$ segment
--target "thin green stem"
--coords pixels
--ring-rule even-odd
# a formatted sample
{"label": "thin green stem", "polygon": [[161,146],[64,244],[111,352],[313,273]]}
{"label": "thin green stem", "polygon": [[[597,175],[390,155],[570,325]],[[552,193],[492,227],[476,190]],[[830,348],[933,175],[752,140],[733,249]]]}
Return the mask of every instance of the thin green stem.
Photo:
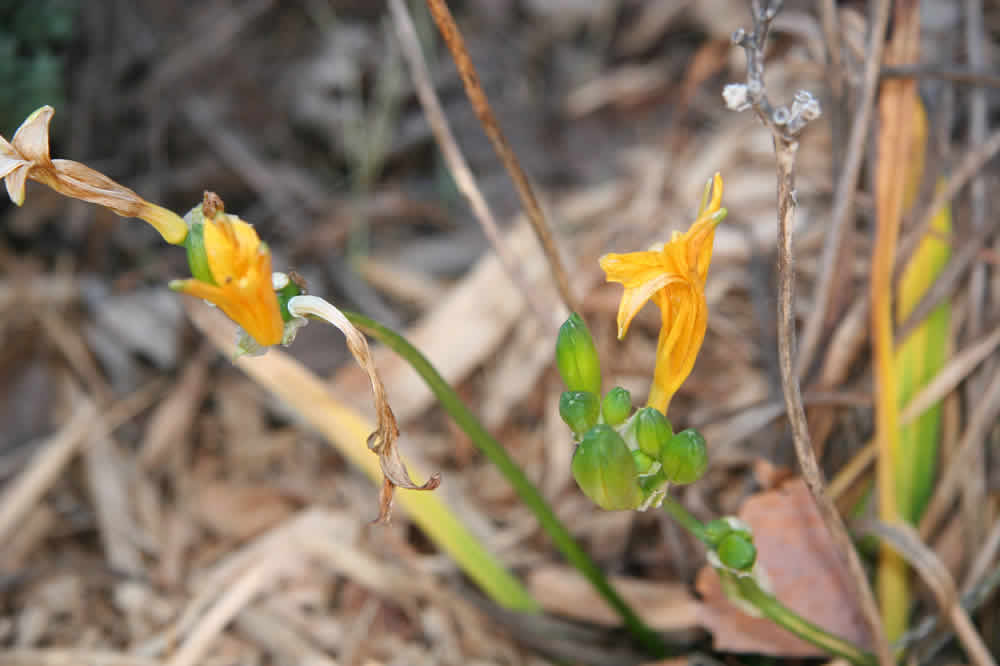
{"label": "thin green stem", "polygon": [[542,527],[569,562],[583,574],[605,600],[620,616],[626,628],[649,654],[657,658],[668,656],[671,652],[658,634],[648,627],[612,586],[601,570],[575,540],[534,485],[497,440],[490,435],[447,382],[421,353],[399,334],[367,317],[353,312],[344,312],[345,316],[356,326],[392,349],[418,372],[457,425],[468,435],[473,442],[502,472],[524,503],[532,510]]}
{"label": "thin green stem", "polygon": [[709,540],[704,525],[679,502],[670,495],[666,494],[663,506],[672,517],[693,535],[704,543],[710,548],[715,547]]}
{"label": "thin green stem", "polygon": [[878,660],[874,655],[861,649],[849,641],[829,633],[797,614],[771,595],[764,591],[752,577],[736,577],[736,582],[743,597],[767,617],[777,624],[799,637],[825,650],[830,654],[841,657],[859,666],[878,666]]}
{"label": "thin green stem", "polygon": [[[736,583],[742,597],[772,621],[799,637],[833,655],[842,657],[859,666],[878,666],[877,658],[848,641],[827,632],[799,615],[761,588],[752,576],[734,576],[733,579]],[[708,538],[704,525],[679,502],[668,494],[665,499],[663,506],[681,525],[710,548],[714,547]]]}

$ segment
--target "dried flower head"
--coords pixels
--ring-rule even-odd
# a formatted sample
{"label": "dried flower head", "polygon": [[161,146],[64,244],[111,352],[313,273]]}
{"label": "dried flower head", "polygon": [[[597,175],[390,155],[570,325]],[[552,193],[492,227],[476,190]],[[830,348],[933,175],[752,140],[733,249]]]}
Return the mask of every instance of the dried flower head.
{"label": "dried flower head", "polygon": [[24,202],[26,179],[31,179],[44,184],[66,196],[102,206],[124,217],[137,217],[149,223],[171,244],[181,244],[186,237],[187,227],[182,218],[170,211],[147,201],[130,189],[123,186],[104,175],[78,162],[60,159],[51,159],[49,152],[49,127],[54,111],[51,106],[43,106],[30,115],[19,128],[10,143],[0,136],[0,176],[4,179],[9,196],[14,203],[20,206]]}
{"label": "dried flower head", "polygon": [[609,281],[620,283],[625,287],[617,318],[619,340],[624,337],[633,318],[651,298],[661,310],[662,322],[657,348],[657,359],[648,404],[665,413],[674,394],[691,372],[707,328],[707,306],[704,290],[712,253],[715,227],[724,218],[726,211],[720,207],[722,191],[722,179],[718,173],[707,185],[697,219],[685,233],[675,232],[668,243],[655,246],[644,252],[604,255],[599,262]]}

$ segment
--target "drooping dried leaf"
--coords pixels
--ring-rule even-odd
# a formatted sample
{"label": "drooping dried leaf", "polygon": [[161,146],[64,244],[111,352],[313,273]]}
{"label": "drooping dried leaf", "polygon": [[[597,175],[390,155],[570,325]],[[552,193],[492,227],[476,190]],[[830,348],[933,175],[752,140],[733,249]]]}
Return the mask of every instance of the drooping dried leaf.
{"label": "drooping dried leaf", "polygon": [[379,456],[379,463],[384,477],[379,499],[380,511],[375,523],[383,523],[389,521],[394,488],[399,487],[414,490],[432,490],[440,486],[440,474],[434,474],[422,485],[412,480],[395,444],[399,436],[397,421],[389,404],[386,392],[365,337],[338,309],[326,301],[314,296],[303,295],[293,298],[289,303],[289,311],[295,316],[311,316],[323,319],[340,330],[344,335],[351,354],[367,374],[373,393],[377,427],[367,438],[367,447]]}
{"label": "drooping dried leaf", "polygon": [[[816,508],[808,489],[801,480],[794,480],[777,489],[759,494],[747,499],[740,512],[740,517],[752,526],[759,559],[772,584],[775,596],[791,609],[826,630],[864,647],[871,645],[871,638],[854,594],[850,576],[842,562]],[[822,656],[823,652],[767,620],[748,616],[728,601],[722,590],[717,574],[709,565],[699,572],[696,585],[704,600],[701,618],[702,624],[713,633],[713,647],[720,651],[749,652],[788,657]]]}

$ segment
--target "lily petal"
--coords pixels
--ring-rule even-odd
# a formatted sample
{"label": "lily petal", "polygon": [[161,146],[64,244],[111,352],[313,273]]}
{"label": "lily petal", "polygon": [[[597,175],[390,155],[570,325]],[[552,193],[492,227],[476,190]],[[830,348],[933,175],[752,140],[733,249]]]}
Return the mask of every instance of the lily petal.
{"label": "lily petal", "polygon": [[669,242],[659,248],[645,252],[606,255],[599,260],[609,282],[623,283],[624,289],[618,312],[618,338],[624,337],[631,321],[648,300],[653,299],[661,311],[662,323],[657,345],[657,359],[648,404],[663,412],[667,410],[672,397],[691,372],[707,331],[707,306],[704,289],[712,254],[715,228],[725,215],[725,210],[721,209],[722,179],[717,173],[705,188],[698,217],[686,232],[674,232]]}
{"label": "lily petal", "polygon": [[669,273],[661,272],[649,280],[634,287],[625,289],[621,300],[617,317],[618,335],[619,340],[623,339],[633,318],[641,310],[654,294],[672,284],[677,283],[683,284],[683,278]]}
{"label": "lily petal", "polygon": [[46,165],[50,162],[49,149],[49,125],[54,112],[52,107],[46,105],[38,109],[29,116],[17,130],[11,143],[15,151],[23,158],[32,162]]}
{"label": "lily petal", "polygon": [[7,191],[12,202],[19,206],[23,204],[25,197],[25,186],[30,166],[27,162],[16,166],[6,174],[4,178]]}

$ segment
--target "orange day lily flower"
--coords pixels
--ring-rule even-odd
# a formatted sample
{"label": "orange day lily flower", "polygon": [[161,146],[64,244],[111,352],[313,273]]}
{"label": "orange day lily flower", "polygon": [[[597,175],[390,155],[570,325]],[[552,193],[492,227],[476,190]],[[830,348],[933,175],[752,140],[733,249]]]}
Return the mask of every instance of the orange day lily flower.
{"label": "orange day lily flower", "polygon": [[705,336],[707,325],[707,305],[704,291],[713,248],[715,227],[725,216],[726,210],[720,207],[723,186],[721,176],[717,173],[707,185],[697,219],[685,233],[674,231],[669,243],[657,245],[644,252],[605,255],[599,260],[608,282],[619,282],[625,287],[617,317],[619,339],[624,338],[631,320],[651,298],[661,310],[662,323],[657,346],[657,359],[648,400],[649,405],[665,413],[674,394],[690,373]]}
{"label": "orange day lily flower", "polygon": [[172,281],[170,288],[209,301],[218,307],[235,322],[258,344],[265,347],[281,343],[284,333],[284,323],[272,281],[272,268],[269,248],[259,238],[253,226],[236,216],[222,212],[222,202],[213,195],[207,195],[203,209],[204,223],[194,223],[191,234],[197,234],[196,226],[201,226],[204,255],[209,270],[190,279]]}

